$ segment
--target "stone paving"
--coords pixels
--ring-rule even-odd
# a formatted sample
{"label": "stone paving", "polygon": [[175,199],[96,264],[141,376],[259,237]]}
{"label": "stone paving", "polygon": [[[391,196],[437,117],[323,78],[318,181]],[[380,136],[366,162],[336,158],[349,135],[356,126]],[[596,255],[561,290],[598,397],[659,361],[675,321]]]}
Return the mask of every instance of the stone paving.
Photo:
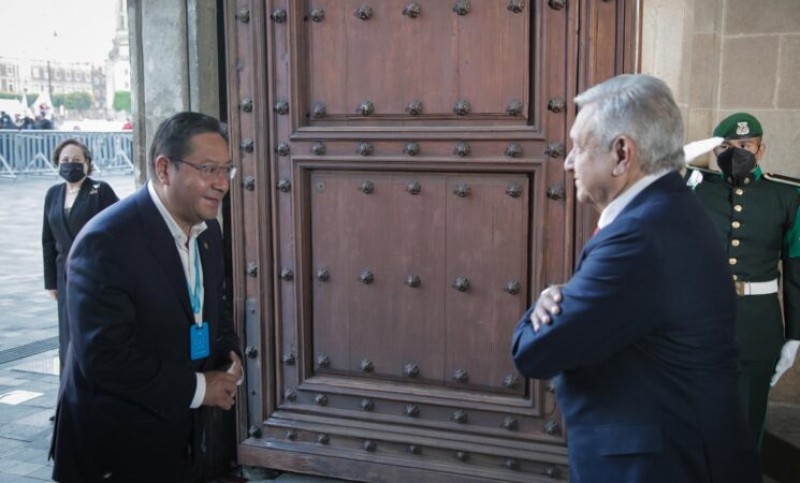
{"label": "stone paving", "polygon": [[[52,429],[50,418],[54,412],[58,388],[57,330],[57,310],[55,302],[44,289],[41,242],[44,196],[48,187],[60,181],[55,175],[23,176],[15,179],[0,178],[0,198],[3,202],[0,212],[0,277],[0,379],[0,483],[16,482],[51,481],[52,464],[47,459]],[[134,191],[133,175],[96,176],[111,184],[120,197],[126,196]]]}

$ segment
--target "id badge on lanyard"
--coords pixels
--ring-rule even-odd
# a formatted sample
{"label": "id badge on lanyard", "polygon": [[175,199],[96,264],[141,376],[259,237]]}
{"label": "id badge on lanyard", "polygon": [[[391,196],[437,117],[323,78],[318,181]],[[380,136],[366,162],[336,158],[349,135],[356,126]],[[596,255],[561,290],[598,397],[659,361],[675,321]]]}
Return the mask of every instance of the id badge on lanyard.
{"label": "id badge on lanyard", "polygon": [[198,360],[210,356],[210,343],[208,322],[202,320],[202,305],[203,289],[201,281],[200,272],[199,252],[196,238],[194,242],[194,287],[191,287],[187,280],[187,286],[189,290],[189,295],[195,323],[189,327],[190,353],[191,360]]}

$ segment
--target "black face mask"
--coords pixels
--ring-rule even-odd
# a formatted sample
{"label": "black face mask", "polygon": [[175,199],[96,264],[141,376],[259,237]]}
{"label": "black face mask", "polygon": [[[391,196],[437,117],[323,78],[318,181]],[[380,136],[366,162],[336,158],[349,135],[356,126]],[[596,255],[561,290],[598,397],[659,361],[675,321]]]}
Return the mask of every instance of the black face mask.
{"label": "black face mask", "polygon": [[726,177],[731,177],[735,185],[741,185],[746,177],[752,172],[756,165],[756,159],[754,154],[747,150],[735,147],[730,147],[717,156],[717,161],[718,165]]}
{"label": "black face mask", "polygon": [[68,182],[75,183],[81,180],[86,176],[84,163],[76,162],[63,162],[59,164],[59,175]]}

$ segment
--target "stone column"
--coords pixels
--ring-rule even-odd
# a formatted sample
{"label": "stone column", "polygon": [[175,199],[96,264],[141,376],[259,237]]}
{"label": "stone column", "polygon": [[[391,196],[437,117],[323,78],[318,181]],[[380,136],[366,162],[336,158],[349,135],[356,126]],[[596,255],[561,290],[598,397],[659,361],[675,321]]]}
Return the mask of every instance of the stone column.
{"label": "stone column", "polygon": [[133,150],[137,181],[140,185],[147,177],[146,158],[150,143],[157,127],[165,119],[176,112],[188,110],[202,112],[216,117],[220,117],[218,59],[217,0],[128,0],[128,10],[131,56],[131,90],[133,118],[136,126]]}

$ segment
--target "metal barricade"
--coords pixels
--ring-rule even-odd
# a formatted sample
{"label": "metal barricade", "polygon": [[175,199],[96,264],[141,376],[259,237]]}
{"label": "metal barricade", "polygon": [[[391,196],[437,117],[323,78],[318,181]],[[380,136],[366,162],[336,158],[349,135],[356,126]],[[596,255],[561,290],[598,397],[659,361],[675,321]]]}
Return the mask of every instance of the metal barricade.
{"label": "metal barricade", "polygon": [[58,171],[51,160],[52,153],[58,144],[67,139],[76,139],[85,144],[92,153],[95,172],[104,172],[133,173],[134,167],[132,161],[133,143],[133,133],[129,131],[99,132],[40,130],[0,130],[0,177],[14,178],[24,175],[57,175]]}

